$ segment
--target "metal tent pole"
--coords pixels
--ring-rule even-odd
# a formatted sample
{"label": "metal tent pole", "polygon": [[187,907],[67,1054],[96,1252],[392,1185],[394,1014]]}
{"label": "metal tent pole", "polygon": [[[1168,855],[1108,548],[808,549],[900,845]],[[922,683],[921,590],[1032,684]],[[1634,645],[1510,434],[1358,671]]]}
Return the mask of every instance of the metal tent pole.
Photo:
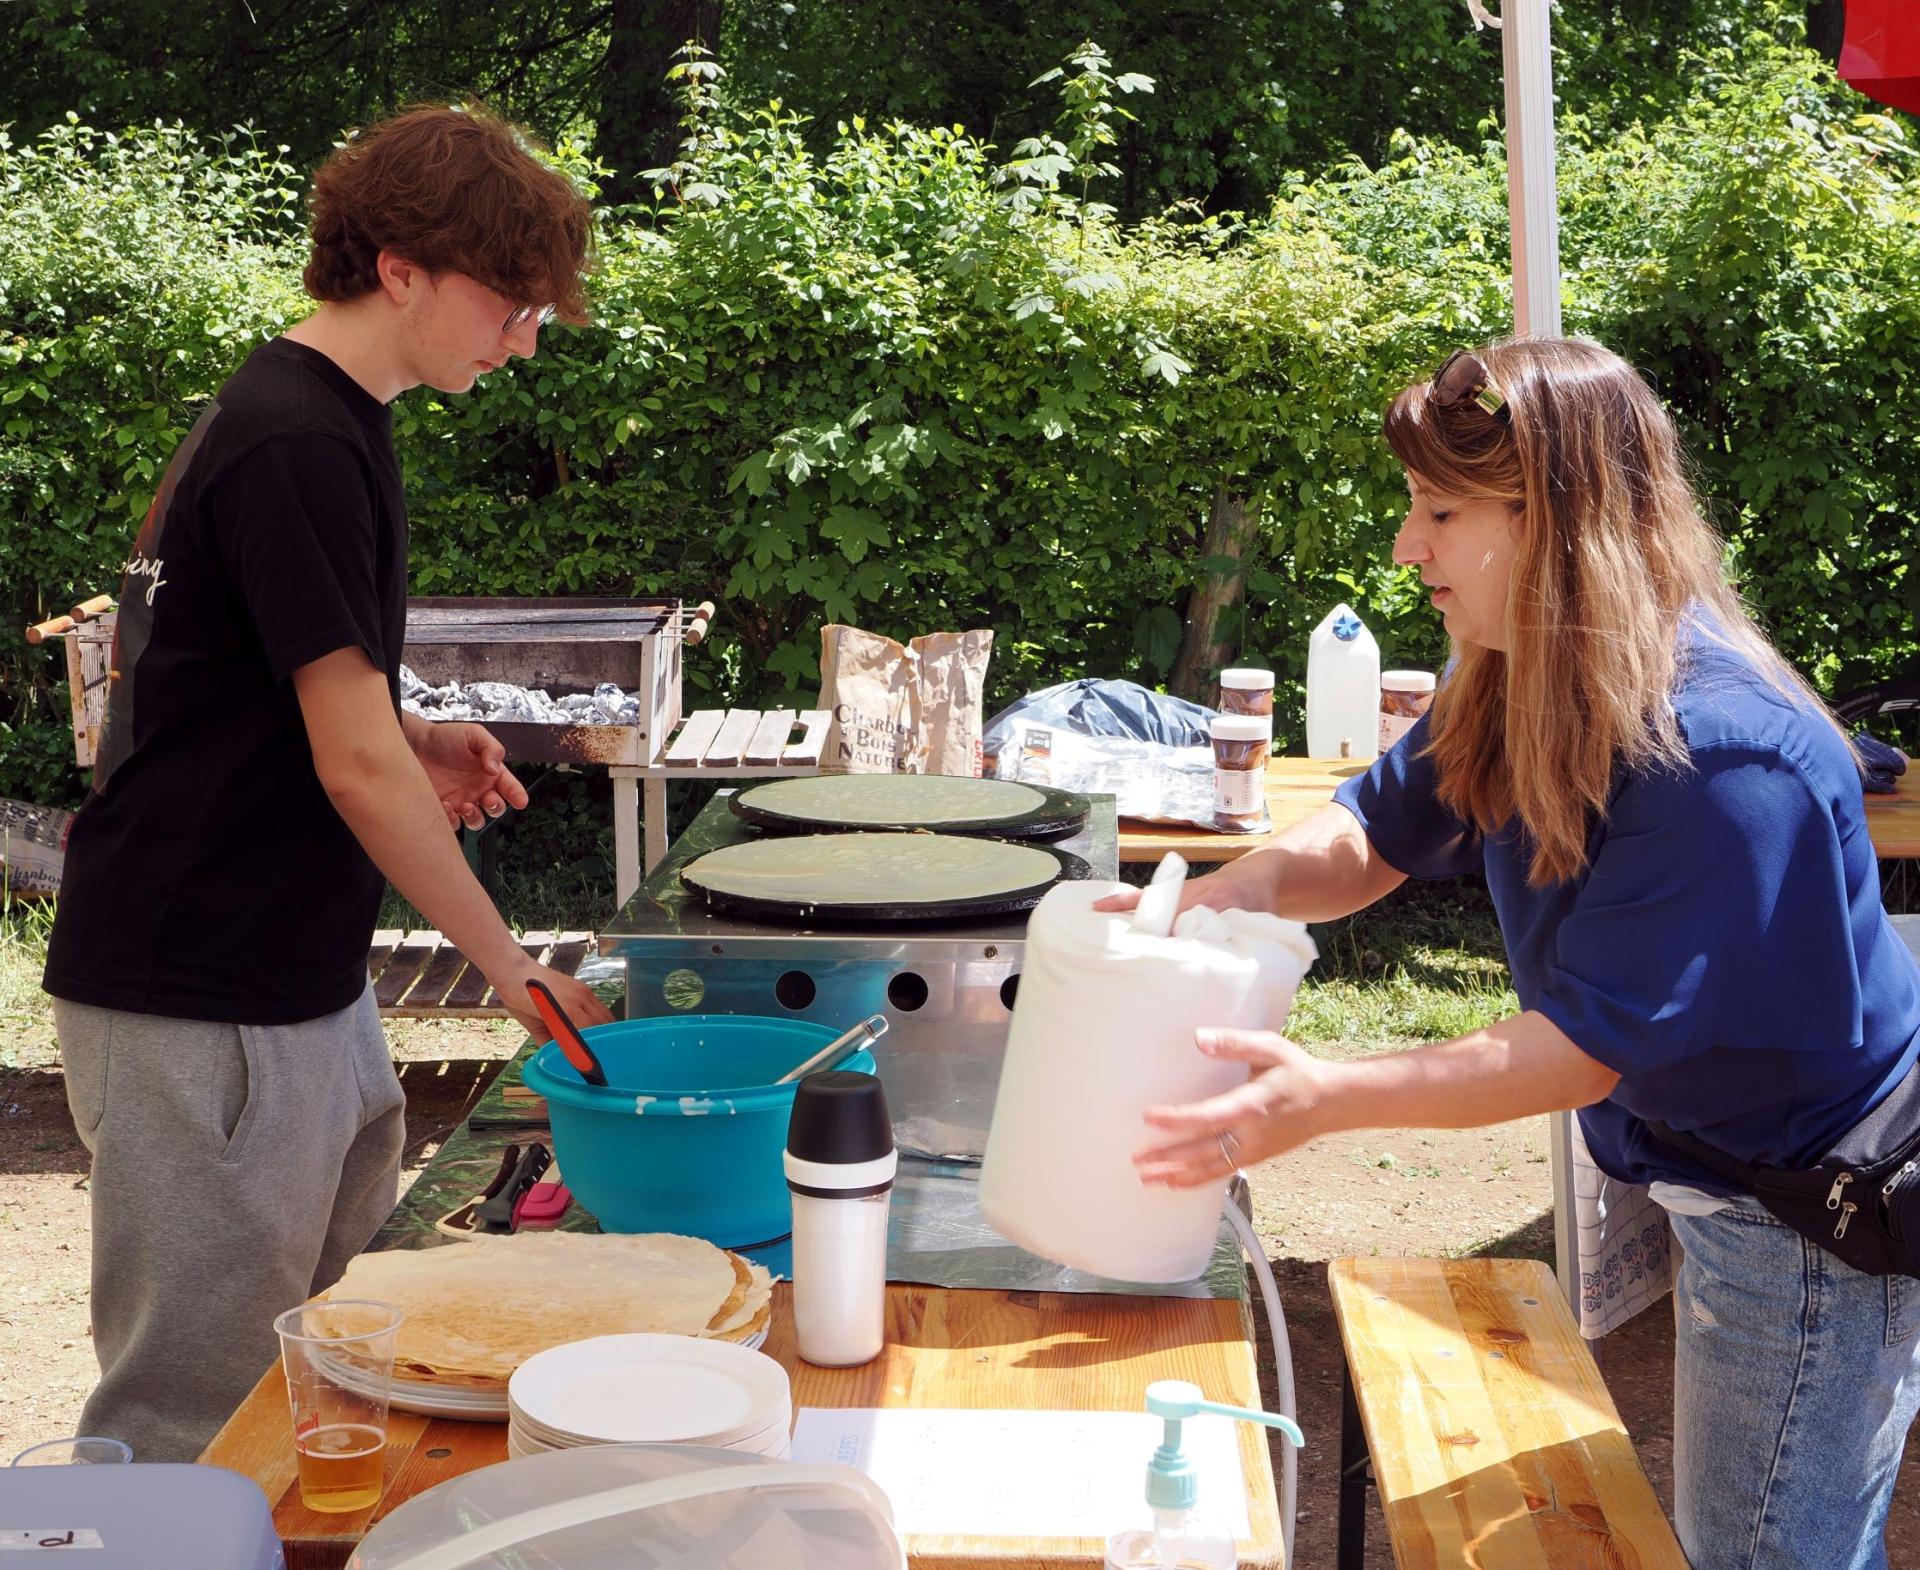
{"label": "metal tent pole", "polygon": [[1561,332],[1560,290],[1552,69],[1549,20],[1550,0],[1505,0],[1501,24],[1506,116],[1515,331],[1524,336],[1558,336]]}
{"label": "metal tent pole", "polygon": [[[1482,0],[1466,0],[1477,26],[1494,26],[1501,30],[1506,119],[1514,329],[1517,336],[1559,336],[1562,332],[1549,0],[1506,0],[1498,19],[1488,14]],[[1578,1253],[1571,1113],[1557,1112],[1550,1116],[1549,1141],[1555,1224],[1555,1264],[1559,1286],[1578,1316]]]}

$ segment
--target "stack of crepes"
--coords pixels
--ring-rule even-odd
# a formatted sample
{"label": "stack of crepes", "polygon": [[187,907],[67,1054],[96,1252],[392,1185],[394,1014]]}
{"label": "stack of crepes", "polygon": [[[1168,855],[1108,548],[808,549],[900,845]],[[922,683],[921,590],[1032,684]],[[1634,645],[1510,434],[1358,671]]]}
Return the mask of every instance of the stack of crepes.
{"label": "stack of crepes", "polygon": [[503,1392],[514,1369],[537,1352],[581,1338],[633,1332],[667,1333],[758,1344],[769,1321],[773,1278],[765,1268],[701,1239],[671,1234],[599,1234],[540,1232],[481,1238],[418,1251],[387,1251],[359,1255],[326,1296],[333,1300],[369,1298],[396,1305],[406,1316],[398,1334],[394,1375],[405,1382]]}

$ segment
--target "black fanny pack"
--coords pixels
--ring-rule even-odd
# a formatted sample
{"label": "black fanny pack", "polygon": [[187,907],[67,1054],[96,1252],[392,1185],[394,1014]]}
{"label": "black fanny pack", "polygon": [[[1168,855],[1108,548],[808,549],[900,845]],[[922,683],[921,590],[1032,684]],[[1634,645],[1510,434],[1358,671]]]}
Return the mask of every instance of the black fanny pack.
{"label": "black fanny pack", "polygon": [[[1781,1222],[1857,1270],[1872,1275],[1903,1274],[1920,1278],[1920,1129],[1913,1120],[1913,1102],[1920,1089],[1920,1068],[1916,1068],[1896,1091],[1818,1165],[1806,1170],[1747,1164],[1703,1140],[1654,1121],[1646,1125],[1658,1138],[1756,1199]],[[1891,1137],[1892,1153],[1869,1160],[1851,1159],[1854,1150],[1886,1149]]]}

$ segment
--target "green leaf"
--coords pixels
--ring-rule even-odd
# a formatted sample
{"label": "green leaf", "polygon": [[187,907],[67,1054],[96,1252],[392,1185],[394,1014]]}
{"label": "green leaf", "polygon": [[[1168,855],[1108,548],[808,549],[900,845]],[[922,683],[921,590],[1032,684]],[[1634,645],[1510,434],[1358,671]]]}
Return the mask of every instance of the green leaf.
{"label": "green leaf", "polygon": [[1135,622],[1134,646],[1150,667],[1162,672],[1169,670],[1177,656],[1183,632],[1182,622],[1174,611],[1163,605],[1157,605],[1142,613]]}
{"label": "green leaf", "polygon": [[1170,385],[1178,385],[1183,375],[1192,369],[1191,365],[1167,349],[1157,349],[1145,355],[1141,362],[1141,369],[1149,376],[1160,376]]}
{"label": "green leaf", "polygon": [[847,561],[856,564],[864,560],[870,547],[886,544],[891,535],[879,512],[843,505],[830,508],[820,525],[820,536],[836,543]]}

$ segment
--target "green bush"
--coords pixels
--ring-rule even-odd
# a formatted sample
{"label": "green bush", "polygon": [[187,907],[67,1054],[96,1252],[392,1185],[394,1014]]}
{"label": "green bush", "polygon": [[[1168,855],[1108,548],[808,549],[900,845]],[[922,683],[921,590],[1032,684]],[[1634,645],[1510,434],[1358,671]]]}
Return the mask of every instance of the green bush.
{"label": "green bush", "polygon": [[75,789],[59,645],[28,651],[18,629],[97,591],[118,591],[122,564],[166,462],[209,397],[251,345],[302,314],[290,243],[300,196],[292,170],[249,138],[210,142],[176,127],[156,126],[113,135],[68,122],[19,147],[0,129],[0,609],[11,629],[0,645],[0,795],[59,801]]}
{"label": "green bush", "polygon": [[[1362,609],[1394,662],[1433,664],[1445,651],[1415,583],[1386,561],[1404,492],[1377,430],[1384,401],[1455,346],[1497,335],[1509,320],[1502,155],[1399,137],[1384,164],[1292,181],[1269,215],[1118,223],[1101,202],[1133,87],[1089,48],[1069,67],[1062,123],[1003,155],[954,130],[848,121],[818,154],[789,113],[727,114],[699,73],[693,142],[654,206],[605,211],[598,318],[459,399],[409,393],[396,411],[414,524],[413,587],[428,593],[674,593],[723,601],[718,637],[688,660],[700,696],[760,703],[813,685],[820,623],[839,618],[896,634],[986,624],[998,633],[989,701],[1083,672],[1163,682],[1181,660],[1201,677],[1220,651],[1187,621],[1199,587],[1234,582],[1245,594],[1219,627],[1229,651],[1299,679],[1308,629],[1337,597]],[[1618,345],[1646,369],[1689,426],[1708,494],[1752,592],[1794,658],[1831,684],[1905,669],[1916,655],[1905,555],[1920,492],[1920,434],[1898,396],[1919,317],[1914,156],[1895,121],[1856,114],[1811,55],[1755,43],[1699,62],[1700,101],[1641,131],[1564,126],[1561,173],[1567,326]],[[196,408],[251,345],[300,309],[288,171],[250,144],[205,145],[166,127],[109,138],[71,126],[24,147],[0,146],[0,598],[17,622],[111,582],[155,478]],[[47,795],[50,727],[64,722],[55,661],[19,646],[0,654],[0,793]],[[1235,554],[1208,527],[1218,516],[1258,516]],[[1283,697],[1278,730],[1297,743],[1301,716]]]}

